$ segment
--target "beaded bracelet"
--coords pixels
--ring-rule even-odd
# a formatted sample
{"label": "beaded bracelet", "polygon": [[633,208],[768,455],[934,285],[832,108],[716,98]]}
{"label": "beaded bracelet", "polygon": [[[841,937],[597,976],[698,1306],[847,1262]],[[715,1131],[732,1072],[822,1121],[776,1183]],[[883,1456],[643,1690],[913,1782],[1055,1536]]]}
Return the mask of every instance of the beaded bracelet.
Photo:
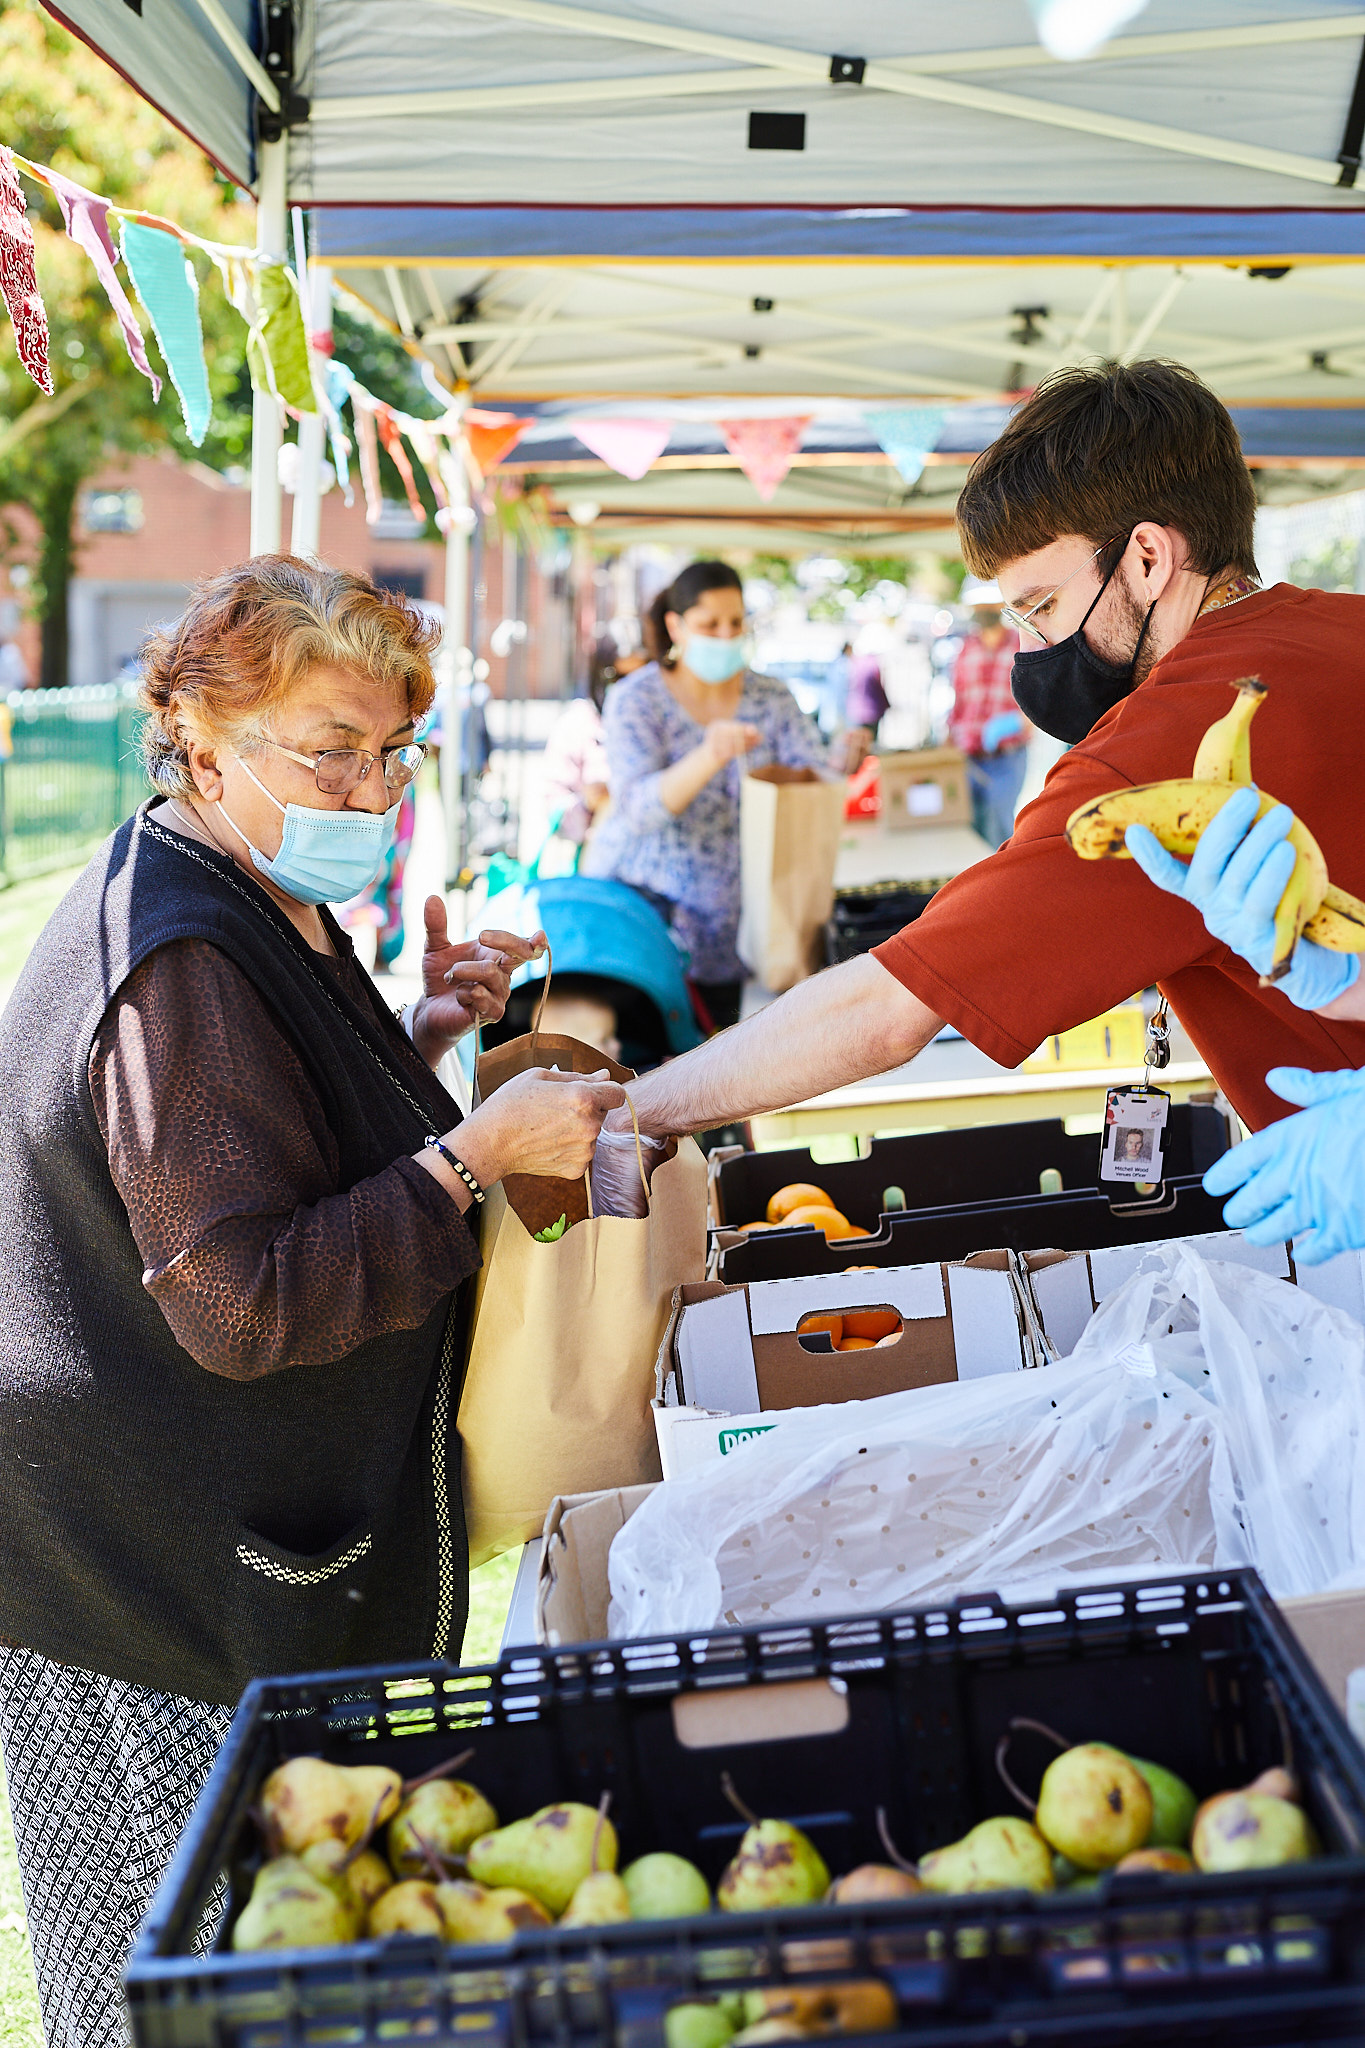
{"label": "beaded bracelet", "polygon": [[424,1146],[437,1152],[470,1191],[476,1204],[482,1204],[485,1200],[485,1191],[477,1179],[462,1161],[436,1135],[427,1135]]}

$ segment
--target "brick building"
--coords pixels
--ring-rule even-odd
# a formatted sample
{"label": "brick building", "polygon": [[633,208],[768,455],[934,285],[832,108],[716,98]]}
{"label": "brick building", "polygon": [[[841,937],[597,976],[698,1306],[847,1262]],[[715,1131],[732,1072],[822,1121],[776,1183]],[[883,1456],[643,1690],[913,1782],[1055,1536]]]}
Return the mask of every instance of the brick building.
{"label": "brick building", "polygon": [[[71,683],[107,682],[137,649],[150,625],[177,614],[194,580],[249,555],[250,499],[248,481],[166,455],[115,460],[81,494],[76,559],[69,600]],[[528,634],[505,655],[495,629],[504,615],[503,574],[510,580],[515,558],[489,522],[492,542],[474,550],[474,614],[478,651],[488,662],[492,692],[560,697],[568,661],[568,606],[562,579],[527,561],[519,579]],[[445,567],[443,546],[417,535],[406,505],[386,504],[380,525],[369,527],[359,487],[349,508],[336,487],[321,500],[320,555],[338,566],[361,570],[410,596],[441,602]],[[17,637],[32,677],[38,674],[37,623],[25,616]],[[31,547],[34,522],[17,506],[8,515]],[[292,499],[283,498],[286,547]],[[0,567],[0,599],[5,598],[5,571]]]}

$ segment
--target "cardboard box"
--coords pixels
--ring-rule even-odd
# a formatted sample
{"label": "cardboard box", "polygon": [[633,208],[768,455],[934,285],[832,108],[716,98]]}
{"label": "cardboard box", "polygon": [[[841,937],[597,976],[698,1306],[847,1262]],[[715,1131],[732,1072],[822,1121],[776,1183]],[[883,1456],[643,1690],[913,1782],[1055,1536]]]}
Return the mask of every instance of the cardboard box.
{"label": "cardboard box", "polygon": [[[608,1565],[611,1543],[622,1526],[655,1489],[650,1485],[556,1499],[547,1514],[535,1606],[536,1640],[552,1647],[573,1642],[606,1640],[610,1599]],[[1352,1671],[1365,1665],[1365,1594],[1365,1590],[1298,1597],[1279,1603],[1339,1709],[1345,1713],[1347,1680]]]}
{"label": "cardboard box", "polygon": [[955,747],[939,747],[881,755],[880,760],[883,829],[902,829],[919,826],[971,824],[972,816],[965,755]]}
{"label": "cardboard box", "polygon": [[[673,1312],[659,1355],[654,1415],[665,1479],[696,1469],[779,1427],[781,1414],[798,1408],[843,1406],[921,1386],[977,1378],[1037,1365],[1047,1356],[1012,1252],[990,1250],[965,1261],[730,1286],[712,1280],[676,1289]],[[806,1315],[844,1312],[860,1308],[893,1308],[904,1326],[895,1340],[874,1350],[836,1353],[827,1335],[797,1336],[797,1326]]]}

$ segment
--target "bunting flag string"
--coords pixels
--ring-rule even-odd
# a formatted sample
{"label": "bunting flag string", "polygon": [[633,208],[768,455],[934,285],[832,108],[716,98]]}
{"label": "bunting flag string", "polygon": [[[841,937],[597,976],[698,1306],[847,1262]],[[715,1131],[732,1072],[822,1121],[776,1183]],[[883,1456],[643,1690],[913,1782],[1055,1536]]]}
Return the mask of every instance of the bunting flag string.
{"label": "bunting flag string", "polygon": [[49,334],[46,313],[37,283],[34,238],[27,217],[27,204],[11,152],[0,145],[0,293],[14,328],[19,359],[28,375],[46,396],[52,397],[54,388],[48,354]]}
{"label": "bunting flag string", "polygon": [[797,416],[719,420],[717,424],[727,447],[764,502],[770,502],[789,470],[811,416]]}

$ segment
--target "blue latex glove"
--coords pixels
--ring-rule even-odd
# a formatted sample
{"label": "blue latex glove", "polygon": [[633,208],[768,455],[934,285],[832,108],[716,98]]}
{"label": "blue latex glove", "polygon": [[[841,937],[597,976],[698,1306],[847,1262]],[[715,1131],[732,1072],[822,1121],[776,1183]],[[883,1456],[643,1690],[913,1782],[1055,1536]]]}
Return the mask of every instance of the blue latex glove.
{"label": "blue latex glove", "polygon": [[1023,731],[1023,718],[1017,710],[1007,710],[996,714],[984,724],[981,737],[981,750],[987,754],[994,753],[1004,741]]}
{"label": "blue latex glove", "polygon": [[[1125,834],[1125,846],[1150,880],[1193,905],[1202,913],[1208,930],[1263,975],[1269,973],[1275,955],[1274,915],[1294,868],[1296,854],[1286,839],[1293,822],[1293,812],[1281,804],[1255,823],[1260,792],[1249,786],[1232,795],[1202,834],[1188,866],[1166,851],[1148,827],[1132,824]],[[1274,985],[1297,1006],[1310,1011],[1327,1007],[1353,985],[1360,972],[1359,955],[1334,952],[1301,938],[1295,947],[1289,972]]]}
{"label": "blue latex glove", "polygon": [[1278,1121],[1222,1155],[1204,1175],[1203,1186],[1213,1196],[1232,1194],[1222,1213],[1228,1226],[1243,1229],[1250,1242],[1266,1246],[1293,1238],[1295,1264],[1314,1265],[1347,1250],[1365,1248],[1365,1071],[1316,1072],[1279,1066],[1267,1072],[1267,1085],[1282,1099],[1302,1106],[1300,1113]]}

